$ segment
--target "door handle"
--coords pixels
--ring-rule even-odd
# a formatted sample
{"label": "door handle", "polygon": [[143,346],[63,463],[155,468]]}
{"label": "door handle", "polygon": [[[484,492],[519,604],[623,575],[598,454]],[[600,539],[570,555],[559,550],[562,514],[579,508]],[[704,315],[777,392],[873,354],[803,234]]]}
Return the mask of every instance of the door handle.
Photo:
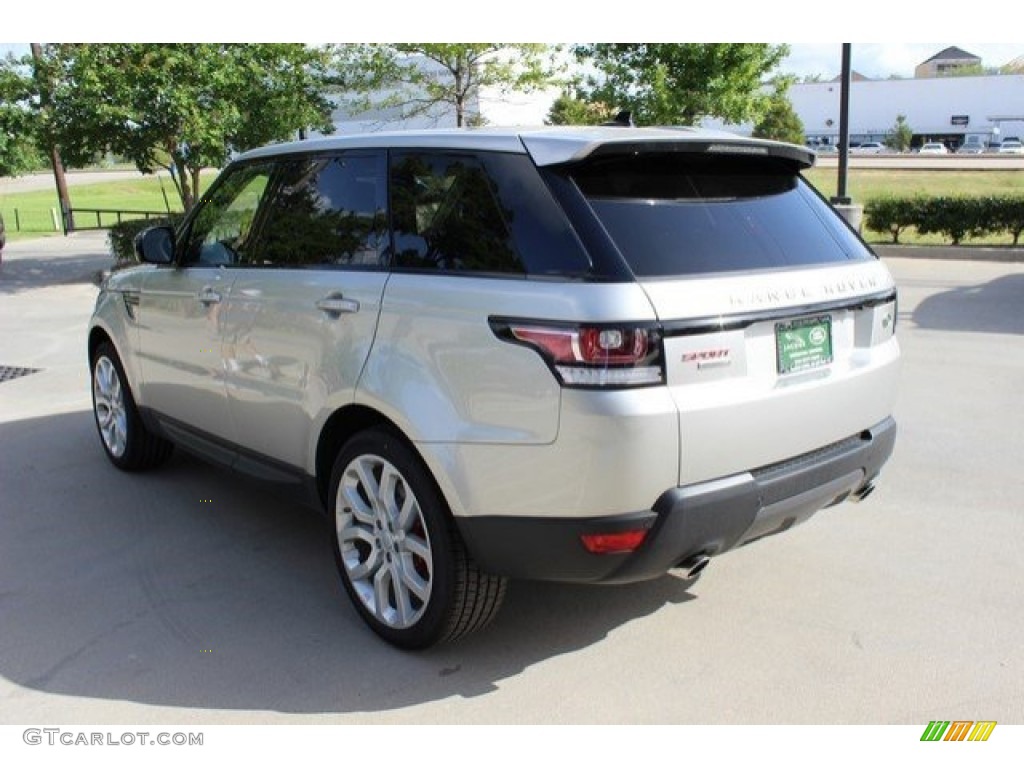
{"label": "door handle", "polygon": [[199,292],[197,297],[200,303],[208,306],[212,304],[220,303],[222,299],[222,295],[211,287],[205,287]]}
{"label": "door handle", "polygon": [[341,294],[331,294],[321,299],[316,302],[316,307],[330,317],[335,318],[343,314],[349,314],[359,312],[359,305],[358,301],[344,298]]}

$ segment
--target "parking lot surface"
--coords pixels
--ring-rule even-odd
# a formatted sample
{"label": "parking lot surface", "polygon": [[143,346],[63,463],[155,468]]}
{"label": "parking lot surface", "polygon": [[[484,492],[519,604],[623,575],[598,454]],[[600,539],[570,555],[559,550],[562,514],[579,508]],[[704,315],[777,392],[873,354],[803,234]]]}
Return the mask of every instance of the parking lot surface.
{"label": "parking lot surface", "polygon": [[827,510],[785,536],[766,540],[716,559],[690,592],[673,576],[642,585],[599,587],[515,583],[495,625],[465,642],[423,653],[402,653],[380,642],[358,619],[336,580],[326,523],[287,498],[179,452],[163,470],[143,475],[120,474],[104,458],[92,421],[84,347],[86,322],[96,291],[92,278],[107,263],[101,234],[11,243],[0,268],[0,367],[39,369],[0,386],[0,723],[831,723],[925,724],[936,718],[1024,723],[1024,565],[1020,542],[1024,540],[1024,417],[1020,416],[1024,363],[1024,264],[890,259],[901,290],[898,329],[904,354],[897,452],[870,500]]}

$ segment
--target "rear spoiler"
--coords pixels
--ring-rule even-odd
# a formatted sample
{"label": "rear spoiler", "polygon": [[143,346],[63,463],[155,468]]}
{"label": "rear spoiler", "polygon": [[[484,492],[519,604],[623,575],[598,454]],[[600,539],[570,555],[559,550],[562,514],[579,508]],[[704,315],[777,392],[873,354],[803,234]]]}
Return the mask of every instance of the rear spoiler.
{"label": "rear spoiler", "polygon": [[626,154],[661,154],[676,153],[757,156],[778,158],[793,164],[800,170],[812,167],[816,159],[815,154],[809,149],[792,144],[724,135],[720,137],[695,136],[672,140],[661,137],[649,140],[641,139],[594,141],[575,147],[570,157],[566,157],[565,146],[556,146],[534,136],[523,136],[523,142],[538,166],[580,162],[587,159]]}

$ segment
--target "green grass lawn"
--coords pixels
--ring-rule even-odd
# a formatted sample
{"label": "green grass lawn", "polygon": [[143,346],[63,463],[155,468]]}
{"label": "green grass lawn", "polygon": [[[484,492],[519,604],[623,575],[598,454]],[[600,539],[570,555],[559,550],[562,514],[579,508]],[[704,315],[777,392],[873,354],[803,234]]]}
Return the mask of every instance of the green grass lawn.
{"label": "green grass lawn", "polygon": [[[923,170],[851,169],[848,176],[847,192],[856,203],[863,204],[873,198],[884,196],[904,196],[917,194],[974,196],[1011,194],[1024,195],[1024,170],[1000,170],[996,171],[976,170]],[[836,168],[811,168],[803,174],[826,198],[836,194],[838,172]]]}
{"label": "green grass lawn", "polygon": [[[69,187],[69,195],[73,209],[101,209],[164,212],[169,204],[171,212],[180,212],[183,208],[173,185],[168,179],[163,180],[163,190],[166,194],[166,203],[161,188],[161,180],[155,177],[140,177],[131,179]],[[60,209],[55,189],[34,191],[6,194],[0,193],[0,210],[3,214],[9,239],[18,238],[17,225],[18,220],[24,237],[54,232],[51,209]],[[201,178],[201,192],[205,192],[216,176],[216,171],[207,170]],[[79,224],[85,226],[95,225],[95,215],[86,213],[77,217]],[[110,214],[102,216],[102,222],[105,226],[117,219]]]}
{"label": "green grass lawn", "polygon": [[[873,198],[886,195],[984,195],[1007,194],[1024,195],[1024,170],[1004,170],[996,171],[851,169],[848,178],[848,194],[861,205]],[[104,183],[71,187],[69,191],[73,207],[130,210],[165,211],[165,202],[159,179],[152,176]],[[54,190],[4,194],[0,193],[0,209],[6,221],[8,238],[13,240],[54,232],[50,209],[59,207]],[[837,170],[833,168],[812,168],[805,173],[806,178],[827,198],[836,194]],[[910,231],[901,236],[901,241],[910,244],[940,244],[945,242],[941,234],[922,236]],[[181,207],[174,186],[164,179],[163,187],[172,211],[180,211]],[[976,244],[1010,244],[1010,236],[995,236],[967,241]],[[890,242],[887,235],[864,230],[865,239],[873,243]],[[206,170],[202,178],[202,192],[206,191],[217,175],[215,171]],[[79,215],[79,224],[87,225],[96,223],[93,215]],[[21,223],[22,233],[16,231],[15,208]],[[103,220],[104,224],[112,223],[114,219],[107,215]]]}

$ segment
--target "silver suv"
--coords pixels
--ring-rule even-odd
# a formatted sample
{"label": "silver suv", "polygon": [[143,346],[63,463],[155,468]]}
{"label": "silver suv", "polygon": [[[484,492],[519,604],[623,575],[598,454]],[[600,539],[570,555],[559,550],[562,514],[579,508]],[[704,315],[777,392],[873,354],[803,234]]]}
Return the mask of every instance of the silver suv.
{"label": "silver suv", "polygon": [[104,450],[117,467],[133,471],[161,464],[176,445],[254,476],[290,484],[329,514],[340,579],[363,620],[387,641],[405,648],[422,648],[483,627],[500,607],[508,578],[613,584],[655,578],[675,568],[691,579],[716,555],[796,525],[826,506],[867,496],[894,443],[893,407],[899,358],[894,281],[885,267],[800,175],[815,159],[806,148],[693,130],[610,128],[379,134],[293,143],[248,152],[230,165],[178,230],[150,229],[137,242],[141,265],[113,274],[101,288],[88,338],[95,416]]}

